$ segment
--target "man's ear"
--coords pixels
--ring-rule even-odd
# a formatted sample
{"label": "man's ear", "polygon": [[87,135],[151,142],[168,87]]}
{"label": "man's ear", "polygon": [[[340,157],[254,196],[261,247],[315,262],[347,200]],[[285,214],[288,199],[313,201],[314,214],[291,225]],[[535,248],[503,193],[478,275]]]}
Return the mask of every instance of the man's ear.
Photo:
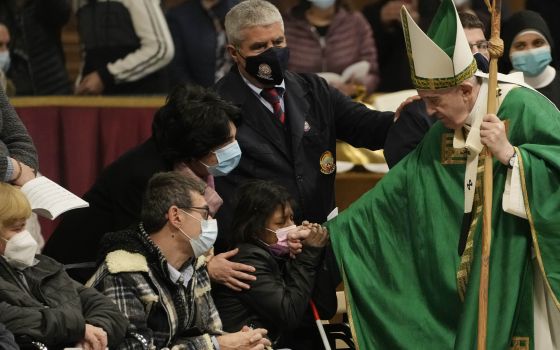
{"label": "man's ear", "polygon": [[181,227],[182,224],[180,215],[179,214],[179,209],[176,205],[172,205],[168,210],[166,214],[168,220],[173,226],[177,227]]}
{"label": "man's ear", "polygon": [[471,82],[467,80],[467,81],[462,82],[459,86],[463,98],[470,99],[472,95],[474,87],[472,83]]}
{"label": "man's ear", "polygon": [[233,61],[237,64],[239,64],[240,56],[238,51],[233,45],[229,44],[226,46],[228,52],[232,58]]}

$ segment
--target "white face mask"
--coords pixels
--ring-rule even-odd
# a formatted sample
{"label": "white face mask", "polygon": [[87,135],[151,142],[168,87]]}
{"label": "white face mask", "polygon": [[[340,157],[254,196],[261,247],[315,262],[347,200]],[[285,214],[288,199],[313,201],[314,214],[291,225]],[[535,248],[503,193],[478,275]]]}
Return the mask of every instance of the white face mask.
{"label": "white face mask", "polygon": [[3,255],[7,262],[13,267],[20,270],[30,266],[33,264],[38,244],[27,230],[20,231],[8,240],[2,238],[6,243],[6,247]]}
{"label": "white face mask", "polygon": [[212,219],[202,220],[195,217],[184,210],[180,209],[183,212],[188,215],[197,220],[201,223],[201,231],[200,236],[194,239],[187,235],[179,226],[178,228],[181,233],[189,239],[193,252],[196,258],[202,255],[208,251],[212,248],[216,240],[218,232],[218,227],[216,219]]}

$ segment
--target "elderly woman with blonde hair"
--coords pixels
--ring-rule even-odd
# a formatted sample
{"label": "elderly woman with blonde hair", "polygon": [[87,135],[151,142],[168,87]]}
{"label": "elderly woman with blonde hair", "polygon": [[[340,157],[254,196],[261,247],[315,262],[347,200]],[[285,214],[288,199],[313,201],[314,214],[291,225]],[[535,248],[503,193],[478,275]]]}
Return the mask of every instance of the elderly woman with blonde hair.
{"label": "elderly woman with blonde hair", "polygon": [[127,320],[110,300],[92,288],[87,288],[72,280],[66,273],[61,264],[46,256],[36,255],[37,243],[26,229],[26,220],[31,214],[31,208],[25,196],[18,188],[6,183],[0,183],[0,323],[5,324],[6,328],[14,334],[20,346],[33,342],[39,342],[49,347],[59,348],[76,346],[96,350],[118,345],[124,337],[128,324]]}

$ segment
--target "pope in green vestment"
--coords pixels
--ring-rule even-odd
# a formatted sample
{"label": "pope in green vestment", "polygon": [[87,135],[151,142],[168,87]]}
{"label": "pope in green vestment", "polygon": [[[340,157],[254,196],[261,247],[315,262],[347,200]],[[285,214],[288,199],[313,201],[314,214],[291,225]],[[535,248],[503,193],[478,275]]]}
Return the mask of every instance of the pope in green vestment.
{"label": "pope in green vestment", "polygon": [[[460,40],[453,37],[454,48],[442,50],[452,62],[447,77],[430,77],[430,72],[421,68],[439,60],[432,53],[416,55],[414,47],[428,47],[417,42],[418,32],[406,36],[413,79],[428,107],[438,118],[440,109],[457,110],[454,104],[445,105],[450,89],[459,89],[458,95],[462,99],[468,92],[464,86],[471,85],[473,95],[466,120],[456,127],[444,117],[432,127],[418,147],[389,172],[376,186],[327,224],[337,260],[345,278],[345,288],[350,308],[350,317],[360,349],[475,349],[477,340],[478,300],[481,246],[481,178],[480,170],[471,184],[465,180],[471,148],[453,148],[454,138],[473,131],[475,111],[481,105],[486,109],[485,78],[473,78],[471,56],[462,63],[458,45],[467,52]],[[487,349],[535,349],[534,308],[534,283],[541,283],[551,311],[558,313],[560,308],[560,111],[540,93],[525,87],[502,83],[498,118],[504,122],[509,147],[516,147],[513,156],[504,157],[498,146],[487,144],[496,156],[493,168],[492,240],[490,266]],[[519,176],[521,216],[504,211],[503,190],[510,187],[511,175],[516,170]],[[428,33],[431,40],[441,47],[445,39],[437,38],[439,22],[449,31],[449,24],[444,17],[456,12],[451,0],[444,0]],[[461,249],[460,242],[465,212],[472,212],[466,245]],[[479,130],[494,128],[497,122],[486,115]],[[470,185],[476,186],[471,205],[465,201]],[[408,32],[412,19],[403,13],[403,25]],[[489,141],[488,131],[479,131],[484,143]],[[552,340],[558,346],[560,334],[552,334]],[[507,164],[512,158],[515,166],[511,170]]]}

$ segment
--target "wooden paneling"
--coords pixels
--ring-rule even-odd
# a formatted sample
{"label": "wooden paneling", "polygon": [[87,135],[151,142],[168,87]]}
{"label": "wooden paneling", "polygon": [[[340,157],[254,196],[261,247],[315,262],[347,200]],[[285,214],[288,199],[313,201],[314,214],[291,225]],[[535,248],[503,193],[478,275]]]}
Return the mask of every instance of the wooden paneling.
{"label": "wooden paneling", "polygon": [[372,188],[380,181],[384,174],[367,172],[366,171],[360,172],[354,172],[340,173],[336,175],[335,189],[336,191],[336,204],[341,212],[362,195]]}

